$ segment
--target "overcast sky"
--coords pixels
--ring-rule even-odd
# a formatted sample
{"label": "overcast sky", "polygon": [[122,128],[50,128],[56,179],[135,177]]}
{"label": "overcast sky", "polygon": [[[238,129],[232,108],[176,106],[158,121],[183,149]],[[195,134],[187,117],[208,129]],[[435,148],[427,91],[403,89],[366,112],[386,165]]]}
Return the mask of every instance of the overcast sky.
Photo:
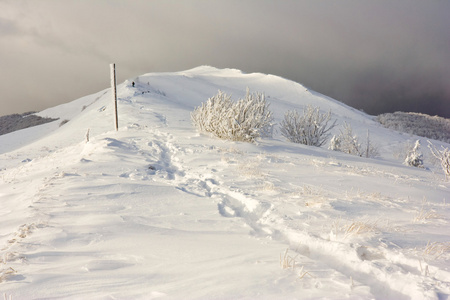
{"label": "overcast sky", "polygon": [[247,73],[259,72],[277,75],[299,82],[317,91],[372,114],[394,111],[414,111],[450,117],[450,1],[446,0],[359,0],[283,1],[261,0],[63,0],[0,0],[0,115],[43,109],[73,100],[109,87],[109,64],[115,61],[118,74],[118,82],[149,72],[181,71],[202,65],[209,65],[220,68],[237,68]]}

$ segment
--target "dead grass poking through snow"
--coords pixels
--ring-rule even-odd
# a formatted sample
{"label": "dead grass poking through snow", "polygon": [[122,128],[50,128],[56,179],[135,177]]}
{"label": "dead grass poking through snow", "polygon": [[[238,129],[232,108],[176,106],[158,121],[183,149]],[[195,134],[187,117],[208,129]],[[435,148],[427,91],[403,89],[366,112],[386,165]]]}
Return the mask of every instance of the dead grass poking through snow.
{"label": "dead grass poking through snow", "polygon": [[13,268],[9,267],[10,268],[2,269],[0,271],[0,283],[1,283],[7,280],[8,278],[9,277],[17,273]]}
{"label": "dead grass poking through snow", "polygon": [[[297,255],[293,257],[288,254],[289,250],[288,247],[284,253],[284,255],[280,254],[280,266],[284,269],[290,269],[295,270],[297,263],[296,258],[298,257],[298,253]],[[304,271],[304,266],[302,265],[299,270],[298,273],[298,279],[302,279],[307,275],[311,277],[314,277],[308,271]]]}
{"label": "dead grass poking through snow", "polygon": [[345,233],[348,234],[361,234],[363,233],[376,231],[377,228],[375,223],[370,223],[366,221],[354,221],[345,228]]}
{"label": "dead grass poking through snow", "polygon": [[20,253],[14,252],[5,252],[0,259],[0,263],[3,264],[5,264],[12,261],[16,261],[18,260],[22,261],[22,262],[26,260],[24,256],[19,254]]}
{"label": "dead grass poking through snow", "polygon": [[304,271],[304,266],[302,266],[300,270],[299,269],[298,279],[302,279],[307,275],[311,277],[315,277],[312,275],[307,271]]}
{"label": "dead grass poking through snow", "polygon": [[284,269],[294,269],[297,262],[296,261],[298,254],[294,257],[293,257],[288,254],[289,250],[288,247],[284,253],[284,255],[280,254],[280,266]]}
{"label": "dead grass poking through snow", "polygon": [[414,220],[415,223],[426,222],[427,220],[434,219],[439,219],[440,217],[441,216],[434,211],[430,209],[431,210],[428,210],[423,207],[416,213]]}
{"label": "dead grass poking through snow", "polygon": [[339,219],[334,221],[332,230],[336,236],[341,236],[345,239],[353,235],[357,235],[374,232],[379,231],[379,229],[377,225],[377,221],[362,220],[358,221],[352,221],[345,224],[341,224],[341,220]]}
{"label": "dead grass poking through snow", "polygon": [[434,219],[439,219],[443,217],[437,213],[432,209],[426,207],[427,203],[426,199],[424,199],[421,207],[416,213],[414,219],[413,218],[414,223],[425,223],[429,220]]}
{"label": "dead grass poking through snow", "polygon": [[443,255],[448,254],[450,254],[450,242],[428,242],[426,247],[425,247],[423,251],[423,255],[430,256],[434,258],[435,259],[437,259]]}

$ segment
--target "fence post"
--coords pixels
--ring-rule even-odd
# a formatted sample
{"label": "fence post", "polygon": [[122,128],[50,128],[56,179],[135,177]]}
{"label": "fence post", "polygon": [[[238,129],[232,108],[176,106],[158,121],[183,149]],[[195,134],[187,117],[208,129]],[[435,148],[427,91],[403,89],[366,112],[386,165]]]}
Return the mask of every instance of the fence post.
{"label": "fence post", "polygon": [[118,130],[118,120],[117,101],[117,96],[116,83],[115,64],[113,63],[114,64],[110,64],[110,69],[111,85],[113,98],[114,104],[115,123],[115,128],[117,132]]}

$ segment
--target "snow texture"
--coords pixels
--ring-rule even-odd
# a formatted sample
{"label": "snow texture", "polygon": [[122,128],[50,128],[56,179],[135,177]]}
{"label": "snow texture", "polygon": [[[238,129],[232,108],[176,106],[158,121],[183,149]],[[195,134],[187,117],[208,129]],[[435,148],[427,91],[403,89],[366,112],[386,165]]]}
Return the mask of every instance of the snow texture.
{"label": "snow texture", "polygon": [[[40,112],[39,116],[71,120],[62,127],[57,121],[0,136],[0,292],[7,299],[352,299],[447,299],[450,294],[450,184],[428,150],[423,148],[424,168],[412,168],[404,165],[404,157],[397,159],[395,153],[406,144],[419,139],[384,128],[370,116],[296,83],[276,76],[203,66],[183,72],[145,74],[118,85],[119,131],[115,131],[110,89]],[[370,139],[379,146],[379,157],[365,158],[328,150],[328,145],[313,147],[287,142],[275,127],[273,138],[259,138],[253,143],[227,141],[199,133],[191,123],[190,113],[219,90],[243,98],[247,87],[264,93],[271,106],[275,123],[280,124],[286,111],[302,110],[310,104],[330,112],[339,124],[349,123],[357,136],[365,136],[370,129]],[[432,141],[437,148],[450,146],[444,142]],[[330,134],[339,134],[337,126]]]}

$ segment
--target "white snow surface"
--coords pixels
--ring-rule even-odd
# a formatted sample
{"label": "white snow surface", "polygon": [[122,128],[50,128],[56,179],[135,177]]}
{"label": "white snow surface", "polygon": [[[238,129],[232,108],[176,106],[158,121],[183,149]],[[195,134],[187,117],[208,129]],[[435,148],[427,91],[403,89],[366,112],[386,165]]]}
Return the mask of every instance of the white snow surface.
{"label": "white snow surface", "polygon": [[[238,70],[203,66],[188,71],[168,73],[151,73],[127,80],[118,86],[119,131],[114,128],[114,106],[110,89],[40,112],[40,116],[59,117],[58,121],[0,136],[0,297],[11,299],[364,299],[448,299],[450,292],[450,184],[425,147],[423,147],[425,168],[403,166],[404,157],[397,157],[404,144],[420,138],[384,129],[372,117],[294,82],[276,76],[257,73],[245,74]],[[252,144],[220,140],[197,132],[190,121],[190,113],[220,89],[237,99],[244,96],[247,86],[253,92],[264,92],[279,125],[286,110],[301,110],[309,104],[331,112],[339,124],[350,123],[355,133],[363,139],[369,129],[371,140],[379,147],[380,156],[371,160],[321,148],[289,143],[275,130],[273,138],[263,138]],[[71,120],[59,128],[63,119]],[[439,146],[448,144],[432,141]]]}

